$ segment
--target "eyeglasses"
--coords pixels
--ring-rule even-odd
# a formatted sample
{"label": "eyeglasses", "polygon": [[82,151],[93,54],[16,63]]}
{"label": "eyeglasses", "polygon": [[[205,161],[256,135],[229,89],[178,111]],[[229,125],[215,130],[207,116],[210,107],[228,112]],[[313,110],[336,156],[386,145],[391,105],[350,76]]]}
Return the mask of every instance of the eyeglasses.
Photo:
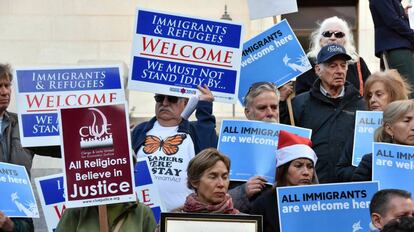
{"label": "eyeglasses", "polygon": [[155,95],[154,98],[157,103],[159,103],[163,102],[166,97],[168,101],[168,102],[173,103],[177,103],[179,99],[178,97],[174,96],[159,95]]}
{"label": "eyeglasses", "polygon": [[340,32],[334,32],[326,31],[322,33],[322,37],[323,36],[327,38],[329,38],[333,35],[337,38],[343,38],[345,35],[345,33],[338,31]]}

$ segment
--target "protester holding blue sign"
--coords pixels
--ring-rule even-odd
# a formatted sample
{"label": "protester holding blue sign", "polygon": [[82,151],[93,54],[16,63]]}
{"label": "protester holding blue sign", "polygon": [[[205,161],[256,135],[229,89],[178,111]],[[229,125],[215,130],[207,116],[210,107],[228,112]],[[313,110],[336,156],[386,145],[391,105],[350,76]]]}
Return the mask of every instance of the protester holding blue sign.
{"label": "protester holding blue sign", "polygon": [[[389,103],[399,100],[407,100],[411,91],[411,87],[407,81],[395,70],[389,70],[382,72],[375,72],[368,78],[365,84],[364,98],[369,111],[383,111]],[[338,162],[336,169],[337,175],[340,181],[351,181],[351,179],[356,167],[352,165],[352,160],[354,141],[350,138],[342,153],[340,160]]]}
{"label": "protester holding blue sign", "polygon": [[276,188],[283,186],[292,186],[303,185],[318,184],[318,179],[314,168],[317,161],[317,158],[315,153],[311,147],[312,143],[309,139],[301,137],[291,133],[281,130],[279,134],[278,149],[276,153],[277,162],[276,166],[277,168],[275,178],[276,182],[273,188],[266,191],[253,202],[251,213],[261,215],[263,216],[263,224],[264,232],[279,232],[279,219],[278,212]]}
{"label": "protester holding blue sign", "polygon": [[317,57],[318,64],[314,67],[319,78],[315,82],[311,90],[296,96],[293,100],[293,112],[297,126],[312,129],[312,136],[313,148],[318,156],[319,161],[316,167],[320,183],[329,183],[338,181],[335,171],[335,167],[340,157],[341,152],[348,140],[353,137],[354,133],[355,117],[355,111],[364,109],[364,102],[357,90],[353,85],[346,81],[346,74],[348,66],[347,62],[353,58],[346,53],[345,47],[335,44],[331,44],[322,48]]}
{"label": "protester holding blue sign", "polygon": [[[364,60],[357,54],[353,38],[352,32],[346,21],[336,16],[324,19],[318,28],[311,34],[310,50],[307,55],[313,68],[317,62],[317,56],[321,49],[323,47],[330,44],[337,44],[343,46],[352,58],[349,63],[346,78],[347,76],[347,81],[354,85],[359,91],[361,96],[363,93],[363,84],[370,74],[370,72]],[[313,84],[318,77],[315,73],[315,68],[311,69],[297,78],[295,87],[295,91],[297,95],[312,89]]]}
{"label": "protester holding blue sign", "polygon": [[[21,147],[19,132],[18,119],[16,114],[7,111],[11,98],[11,85],[13,76],[12,75],[10,66],[6,64],[0,64],[0,123],[1,127],[0,134],[0,162],[10,163],[24,166],[29,174],[31,168],[33,156],[31,152]],[[33,231],[33,221],[29,218],[13,218],[11,219],[0,210],[0,231]]]}
{"label": "protester holding blue sign", "polygon": [[[244,112],[247,119],[252,120],[279,123],[279,112],[280,94],[275,84],[271,82],[257,82],[250,87],[244,99],[244,105],[245,107]],[[241,183],[233,180],[230,184],[230,190],[229,192],[233,199],[235,207],[244,213],[250,213],[252,201],[256,199],[256,197],[266,189],[267,179],[261,176],[253,176],[244,184],[239,185]]]}
{"label": "protester holding blue sign", "polygon": [[411,193],[404,190],[396,189],[383,189],[374,194],[370,204],[371,226],[371,231],[382,231],[385,225],[392,220],[405,216],[414,217],[414,204]]}
{"label": "protester holding blue sign", "polygon": [[[414,100],[401,100],[399,101],[395,101],[389,104],[385,109],[383,115],[383,124],[375,132],[374,142],[382,142],[399,144],[406,145],[414,145]],[[360,163],[354,172],[351,179],[354,181],[368,181],[372,179],[372,153],[370,154],[364,155]]]}
{"label": "protester holding blue sign", "polygon": [[186,187],[186,168],[188,163],[197,153],[206,148],[212,147],[216,147],[218,138],[215,129],[216,123],[215,118],[212,114],[212,103],[214,98],[207,85],[198,87],[202,94],[199,97],[196,109],[197,122],[190,122],[180,116],[187,103],[188,99],[179,97],[156,94],[154,97],[156,102],[155,111],[156,116],[149,121],[141,124],[134,128],[131,138],[134,150],[139,157],[147,157],[148,159],[165,208],[168,211],[178,207],[183,204],[187,195],[192,192]]}

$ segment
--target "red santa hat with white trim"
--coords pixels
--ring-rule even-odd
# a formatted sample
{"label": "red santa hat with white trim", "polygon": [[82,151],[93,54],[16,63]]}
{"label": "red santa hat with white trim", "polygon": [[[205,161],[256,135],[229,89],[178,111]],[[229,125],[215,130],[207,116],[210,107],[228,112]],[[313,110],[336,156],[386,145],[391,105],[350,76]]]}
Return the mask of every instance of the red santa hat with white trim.
{"label": "red santa hat with white trim", "polygon": [[276,164],[276,168],[298,158],[307,158],[314,162],[312,163],[315,165],[317,161],[317,157],[315,153],[311,147],[313,143],[309,139],[290,133],[286,131],[280,130],[279,134],[278,147],[276,153],[276,158],[277,162]]}

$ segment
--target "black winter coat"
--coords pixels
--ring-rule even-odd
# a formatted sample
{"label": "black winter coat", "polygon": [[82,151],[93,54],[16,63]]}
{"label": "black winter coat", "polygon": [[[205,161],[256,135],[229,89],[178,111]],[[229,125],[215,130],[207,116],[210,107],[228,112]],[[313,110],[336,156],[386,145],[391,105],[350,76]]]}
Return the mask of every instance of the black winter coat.
{"label": "black winter coat", "polygon": [[297,126],[312,129],[312,135],[311,139],[313,143],[312,147],[319,158],[316,165],[316,170],[320,183],[326,183],[339,182],[335,172],[335,167],[348,139],[353,138],[355,121],[355,111],[365,109],[364,102],[358,91],[348,82],[345,85],[345,95],[340,99],[331,99],[323,95],[320,90],[321,82],[319,78],[314,84],[310,91],[299,95],[293,99],[293,108],[295,121]]}

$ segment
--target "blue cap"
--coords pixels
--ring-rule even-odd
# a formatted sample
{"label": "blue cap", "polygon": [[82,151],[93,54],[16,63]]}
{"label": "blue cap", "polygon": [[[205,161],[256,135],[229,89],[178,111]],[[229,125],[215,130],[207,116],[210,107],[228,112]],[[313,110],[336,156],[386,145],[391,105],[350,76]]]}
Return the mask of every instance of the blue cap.
{"label": "blue cap", "polygon": [[335,57],[339,56],[345,59],[345,60],[349,60],[353,59],[347,54],[345,49],[343,46],[336,44],[332,44],[322,47],[317,56],[317,64],[324,63]]}

